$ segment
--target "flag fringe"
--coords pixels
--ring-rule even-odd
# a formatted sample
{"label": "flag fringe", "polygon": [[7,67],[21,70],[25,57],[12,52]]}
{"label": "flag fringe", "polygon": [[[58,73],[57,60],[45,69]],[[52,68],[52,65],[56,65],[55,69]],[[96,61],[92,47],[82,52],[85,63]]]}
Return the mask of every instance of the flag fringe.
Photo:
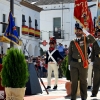
{"label": "flag fringe", "polygon": [[11,40],[5,36],[2,37],[5,38],[8,42],[9,40],[9,44],[11,42],[18,46],[21,46],[21,42],[20,39],[18,44]]}

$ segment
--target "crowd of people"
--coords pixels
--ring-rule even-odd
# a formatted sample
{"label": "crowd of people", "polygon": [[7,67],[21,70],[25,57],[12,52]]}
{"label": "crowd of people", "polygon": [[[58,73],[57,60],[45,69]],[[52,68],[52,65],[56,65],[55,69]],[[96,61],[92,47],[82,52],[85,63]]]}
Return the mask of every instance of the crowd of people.
{"label": "crowd of people", "polygon": [[45,59],[45,54],[42,56],[35,57],[31,56],[31,63],[32,61],[34,65],[37,72],[39,76],[39,77],[44,78],[48,77],[47,76],[47,70],[45,66],[45,61],[46,57]]}
{"label": "crowd of people", "polygon": [[[45,54],[41,56],[35,57],[31,56],[28,61],[30,61],[34,63],[35,68],[39,75],[39,77],[46,78],[47,78],[47,89],[50,89],[51,87],[51,78],[52,72],[54,73],[55,81],[55,83],[53,89],[56,90],[58,86],[58,77],[62,78],[62,74],[60,77],[61,70],[59,68],[59,64],[62,63],[62,62],[67,55],[68,57],[68,70],[70,71],[71,81],[71,100],[76,100],[77,97],[76,92],[77,94],[78,83],[79,81],[80,87],[80,95],[82,100],[86,100],[87,98],[87,89],[92,89],[92,93],[91,97],[96,97],[99,89],[100,83],[100,29],[97,30],[97,39],[93,38],[95,37],[93,36],[83,29],[82,27],[78,26],[77,28],[76,26],[76,31],[75,33],[76,37],[75,39],[71,41],[69,46],[68,48],[66,44],[65,47],[60,43],[57,45],[55,37],[50,38],[49,47],[49,48]],[[0,55],[0,64],[2,64],[2,55]],[[93,77],[93,81],[92,83],[92,79]],[[88,81],[88,85],[87,83]]]}
{"label": "crowd of people", "polygon": [[67,54],[68,56],[68,48],[66,44],[64,48],[63,44],[59,43],[57,46],[57,50],[59,51],[60,55],[62,55],[64,58]]}

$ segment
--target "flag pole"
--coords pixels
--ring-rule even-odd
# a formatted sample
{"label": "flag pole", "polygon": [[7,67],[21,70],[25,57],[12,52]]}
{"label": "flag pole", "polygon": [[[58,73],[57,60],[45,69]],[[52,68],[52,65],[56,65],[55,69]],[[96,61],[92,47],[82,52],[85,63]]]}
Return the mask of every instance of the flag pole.
{"label": "flag pole", "polygon": [[[14,0],[10,0],[10,10],[14,16]],[[10,48],[13,47],[14,47],[14,46],[13,42],[10,42]]]}

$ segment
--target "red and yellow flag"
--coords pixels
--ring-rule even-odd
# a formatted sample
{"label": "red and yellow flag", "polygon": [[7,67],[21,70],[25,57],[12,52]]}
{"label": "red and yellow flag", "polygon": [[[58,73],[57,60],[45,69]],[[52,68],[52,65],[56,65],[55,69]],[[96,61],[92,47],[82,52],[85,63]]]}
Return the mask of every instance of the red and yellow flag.
{"label": "red and yellow flag", "polygon": [[74,16],[75,18],[81,26],[87,30],[88,30],[89,26],[89,21],[88,8],[87,0],[75,0],[74,12]]}
{"label": "red and yellow flag", "polygon": [[89,19],[89,34],[90,32],[93,36],[94,34],[95,30],[94,32],[94,26],[91,13],[90,9],[88,9]]}

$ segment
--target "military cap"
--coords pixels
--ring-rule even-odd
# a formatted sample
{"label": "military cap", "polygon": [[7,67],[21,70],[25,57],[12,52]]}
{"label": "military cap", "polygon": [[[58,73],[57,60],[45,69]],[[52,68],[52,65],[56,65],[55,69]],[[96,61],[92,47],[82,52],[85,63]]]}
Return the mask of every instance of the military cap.
{"label": "military cap", "polygon": [[83,27],[79,25],[79,26],[75,28],[77,29],[83,30]]}
{"label": "military cap", "polygon": [[56,38],[54,37],[50,37],[50,41],[49,44],[56,44]]}

